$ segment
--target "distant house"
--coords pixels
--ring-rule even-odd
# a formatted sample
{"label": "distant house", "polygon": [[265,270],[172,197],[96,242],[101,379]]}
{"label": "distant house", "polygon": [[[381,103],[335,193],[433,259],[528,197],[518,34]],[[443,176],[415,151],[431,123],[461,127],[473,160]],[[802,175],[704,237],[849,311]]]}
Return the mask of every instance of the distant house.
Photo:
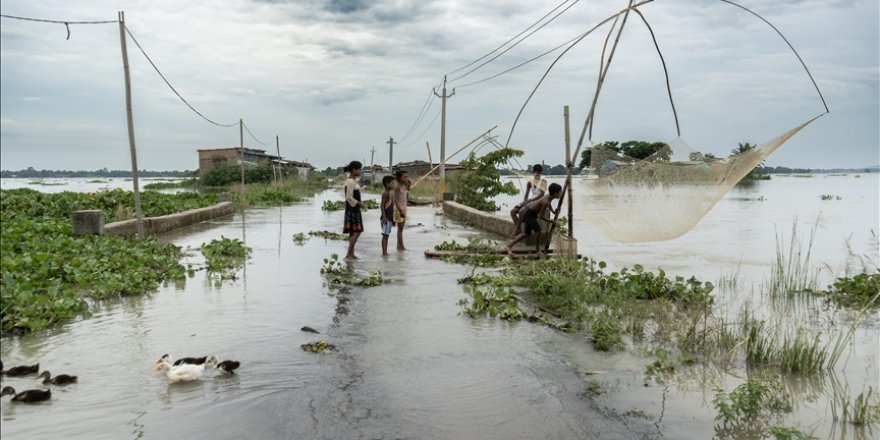
{"label": "distant house", "polygon": [[[415,161],[398,163],[394,168],[406,171],[410,176],[411,178],[415,178],[423,176],[429,173],[437,164],[431,164],[424,161],[419,160]],[[445,170],[448,178],[464,169],[463,167],[457,164],[446,163]],[[433,171],[433,175],[439,175],[439,167]]]}
{"label": "distant house", "polygon": [[239,165],[243,159],[244,166],[255,166],[265,162],[270,162],[291,174],[295,172],[298,177],[305,178],[309,172],[315,170],[311,164],[284,159],[275,155],[267,154],[265,150],[247,148],[231,147],[229,148],[203,149],[198,149],[199,159],[199,175],[203,174],[218,165]]}

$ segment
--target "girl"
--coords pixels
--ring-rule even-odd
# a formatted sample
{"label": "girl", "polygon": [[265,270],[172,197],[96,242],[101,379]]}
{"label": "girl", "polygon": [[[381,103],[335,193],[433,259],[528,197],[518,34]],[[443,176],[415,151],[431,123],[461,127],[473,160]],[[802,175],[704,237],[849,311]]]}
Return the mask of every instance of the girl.
{"label": "girl", "polygon": [[349,243],[348,250],[345,260],[351,261],[358,258],[354,254],[355,245],[363,229],[363,222],[361,212],[361,200],[360,187],[356,180],[361,176],[362,163],[358,161],[353,161],[342,170],[350,174],[344,185],[345,208],[344,217],[344,224],[343,233],[349,233]]}

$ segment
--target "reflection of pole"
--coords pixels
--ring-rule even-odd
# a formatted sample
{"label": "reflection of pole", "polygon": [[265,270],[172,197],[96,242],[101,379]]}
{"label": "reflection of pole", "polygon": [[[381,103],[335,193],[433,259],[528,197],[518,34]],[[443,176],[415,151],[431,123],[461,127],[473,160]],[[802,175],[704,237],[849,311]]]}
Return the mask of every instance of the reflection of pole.
{"label": "reflection of pole", "polygon": [[440,191],[445,193],[445,165],[446,161],[445,150],[446,116],[446,100],[455,94],[455,89],[453,88],[452,94],[447,95],[446,82],[446,76],[444,76],[442,88],[442,95],[437,94],[436,90],[434,90],[434,94],[441,99],[441,127],[440,164]]}
{"label": "reflection of pole", "polygon": [[132,172],[133,187],[135,203],[137,237],[139,240],[144,238],[144,231],[139,188],[136,148],[133,123],[132,101],[131,96],[130,73],[127,54],[127,48],[125,34],[124,11],[120,11],[118,14],[122,56],[124,71],[127,118],[128,133],[129,137]]}

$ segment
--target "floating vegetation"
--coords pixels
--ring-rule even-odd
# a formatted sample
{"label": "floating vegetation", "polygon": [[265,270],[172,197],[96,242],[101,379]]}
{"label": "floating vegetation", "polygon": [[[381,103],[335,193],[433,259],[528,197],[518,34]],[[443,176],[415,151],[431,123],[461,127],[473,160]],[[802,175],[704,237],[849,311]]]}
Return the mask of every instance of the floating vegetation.
{"label": "floating vegetation", "polygon": [[482,252],[496,252],[499,248],[497,242],[488,239],[476,238],[469,238],[467,244],[463,245],[458,243],[454,240],[450,242],[445,241],[438,245],[433,246],[436,251],[464,251],[477,253]]}
{"label": "floating vegetation", "polygon": [[311,231],[307,234],[311,236],[316,236],[331,240],[348,240],[349,236],[346,234],[338,233],[330,231],[322,230],[320,231]]}
{"label": "floating vegetation", "polygon": [[878,295],[880,295],[880,268],[873,274],[864,273],[849,277],[837,278],[833,284],[827,287],[829,288],[819,293],[829,298],[838,304],[849,307],[863,307],[870,304],[876,307],[880,304],[878,300]]}
{"label": "floating vegetation", "polygon": [[498,317],[504,320],[520,320],[524,318],[528,318],[528,314],[521,310],[518,302],[512,295],[511,290],[507,288],[491,287],[486,291],[476,286],[466,286],[465,291],[470,297],[470,306],[467,299],[463,299],[459,304],[465,306],[461,312],[471,317],[481,316]]}
{"label": "floating vegetation", "polygon": [[292,238],[295,244],[301,246],[309,239],[309,236],[304,233],[300,232],[299,233],[295,233]]}
{"label": "floating vegetation", "polygon": [[820,195],[820,199],[824,201],[837,200],[842,200],[842,197],[838,195],[825,194],[821,194],[823,195]]}
{"label": "floating vegetation", "polygon": [[40,180],[33,180],[35,181],[31,181],[27,184],[31,185],[50,186],[63,186],[68,184],[65,182],[48,182]]}
{"label": "floating vegetation", "polygon": [[[346,201],[342,200],[325,200],[322,205],[322,210],[327,211],[335,211],[344,210]],[[361,210],[378,209],[379,205],[375,200],[363,200],[361,203]]]}
{"label": "floating vegetation", "polygon": [[775,440],[819,440],[814,436],[803,432],[795,428],[792,428],[780,426],[775,426],[770,429],[770,433]]}
{"label": "floating vegetation", "polygon": [[330,354],[331,352],[336,350],[336,346],[327,342],[326,340],[320,340],[320,341],[303,344],[301,344],[301,348],[305,351],[310,352],[324,354]]}
{"label": "floating vegetation", "polygon": [[202,243],[200,249],[205,258],[205,262],[206,268],[210,274],[218,276],[219,280],[230,279],[236,279],[235,272],[243,267],[245,261],[252,251],[251,248],[245,246],[241,240],[234,238],[228,238],[221,235],[221,239],[215,239],[208,243]]}
{"label": "floating vegetation", "polygon": [[324,258],[324,264],[320,271],[330,284],[342,284],[358,286],[378,286],[388,281],[382,276],[379,271],[369,273],[365,276],[358,276],[353,267],[345,265],[338,260],[338,255],[334,253],[328,258]]}
{"label": "floating vegetation", "polygon": [[[198,187],[199,183],[198,179],[184,179],[186,180],[172,181],[168,181],[152,182],[144,185],[144,189],[154,190],[165,189],[187,188],[191,188]],[[100,180],[95,182],[101,182]]]}

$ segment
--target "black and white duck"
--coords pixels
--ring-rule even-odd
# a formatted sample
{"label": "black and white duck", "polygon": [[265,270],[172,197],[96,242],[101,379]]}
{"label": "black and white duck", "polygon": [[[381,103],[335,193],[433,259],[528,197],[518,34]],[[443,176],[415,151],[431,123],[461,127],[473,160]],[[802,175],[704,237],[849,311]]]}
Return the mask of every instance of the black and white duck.
{"label": "black and white duck", "polygon": [[207,356],[206,361],[199,365],[182,363],[176,366],[171,363],[169,358],[163,357],[156,362],[156,371],[163,371],[171,383],[191,381],[197,380],[201,378],[207,365],[216,367],[218,360],[215,356]]}
{"label": "black and white duck", "polygon": [[236,369],[238,369],[240,365],[240,362],[231,360],[224,360],[216,365],[215,368],[225,373],[234,374]]}
{"label": "black and white duck", "polygon": [[29,375],[38,373],[39,369],[39,363],[29,366],[19,366],[13,367],[8,370],[3,370],[3,364],[0,360],[0,374],[12,377],[17,377]]}
{"label": "black and white duck", "polygon": [[49,400],[51,397],[51,389],[44,390],[34,389],[27,390],[17,393],[13,387],[7,386],[0,389],[0,396],[13,395],[11,401],[27,403],[35,403]]}
{"label": "black and white duck", "polygon": [[48,385],[48,384],[57,385],[66,385],[78,382],[77,381],[77,376],[75,376],[64,374],[56,375],[55,377],[51,377],[51,373],[47,370],[41,373],[38,377],[38,379],[42,378],[43,379],[42,383]]}

